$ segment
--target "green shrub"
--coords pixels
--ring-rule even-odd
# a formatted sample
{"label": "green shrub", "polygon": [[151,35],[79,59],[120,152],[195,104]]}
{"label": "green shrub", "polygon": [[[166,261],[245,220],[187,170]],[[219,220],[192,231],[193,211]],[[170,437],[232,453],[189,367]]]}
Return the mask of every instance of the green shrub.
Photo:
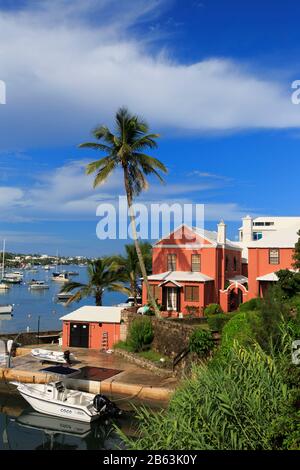
{"label": "green shrub", "polygon": [[241,304],[240,303],[239,310],[239,311],[243,312],[248,311],[255,311],[259,310],[261,306],[262,300],[261,298],[254,298],[249,301]]}
{"label": "green shrub", "polygon": [[199,357],[203,357],[207,355],[213,349],[214,345],[214,341],[211,332],[200,328],[196,328],[189,338],[189,345],[190,351],[196,353]]}
{"label": "green shrub", "polygon": [[296,295],[298,296],[295,296],[291,299],[289,303],[290,303],[291,308],[297,309],[295,310],[297,311],[299,318],[300,316],[300,295]]}
{"label": "green shrub", "polygon": [[[119,431],[129,449],[156,450],[262,450],[280,449],[281,445],[274,430],[279,419],[287,415],[289,409],[290,392],[285,385],[274,358],[265,354],[258,345],[254,349],[249,350],[235,343],[231,351],[229,359],[225,365],[220,363],[211,366],[201,365],[194,368],[192,378],[185,381],[183,385],[176,391],[172,398],[168,409],[159,413],[143,408],[138,411],[138,417],[139,427],[136,438],[127,437]],[[292,425],[288,425],[281,439],[282,443],[287,436]],[[292,443],[283,445],[297,445],[296,435]]]}
{"label": "green shrub", "polygon": [[290,308],[283,296],[283,293],[279,285],[274,286],[269,288],[265,296],[262,300],[260,310],[256,316],[249,317],[252,335],[264,350],[268,352],[279,347],[281,343],[282,332],[281,329],[282,324],[290,319]]}
{"label": "green shrub", "polygon": [[207,322],[210,329],[210,330],[215,331],[221,332],[224,326],[236,313],[235,312],[233,313],[228,313],[226,314],[222,313],[211,316],[207,318]]}
{"label": "green shrub", "polygon": [[284,294],[285,298],[290,298],[294,296],[298,293],[300,292],[300,273],[296,272],[293,272],[287,269],[288,270],[281,270],[276,273],[279,279],[278,284],[279,288],[280,287]]}
{"label": "green shrub", "polygon": [[223,311],[220,305],[219,304],[211,303],[213,304],[209,304],[204,310],[204,315],[207,316],[223,313]]}
{"label": "green shrub", "polygon": [[134,352],[138,352],[143,350],[148,349],[154,338],[153,327],[151,321],[149,317],[142,316],[133,320],[130,326],[128,335],[127,342]]}
{"label": "green shrub", "polygon": [[230,355],[234,342],[237,341],[242,345],[245,346],[253,343],[252,331],[250,322],[249,318],[253,316],[258,315],[254,312],[241,312],[235,314],[225,325],[222,331],[222,337],[221,341],[220,354],[224,356]]}

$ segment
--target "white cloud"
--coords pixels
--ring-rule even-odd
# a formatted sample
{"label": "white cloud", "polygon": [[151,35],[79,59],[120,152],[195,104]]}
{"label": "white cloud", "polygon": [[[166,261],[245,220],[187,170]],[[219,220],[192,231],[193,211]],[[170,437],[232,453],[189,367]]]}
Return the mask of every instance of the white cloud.
{"label": "white cloud", "polygon": [[141,113],[158,129],[171,128],[175,130],[200,132],[223,131],[257,128],[287,128],[300,126],[300,108],[290,102],[290,83],[277,83],[270,72],[270,78],[263,77],[254,69],[244,67],[236,61],[224,58],[213,57],[188,65],[171,60],[165,51],[157,51],[154,55],[148,35],[143,38],[135,38],[129,34],[130,28],[140,21],[158,14],[166,1],[150,2],[143,0],[124,2],[113,0],[77,0],[70,2],[63,0],[41,2],[26,10],[14,11],[0,10],[0,38],[1,48],[0,61],[1,79],[7,82],[7,104],[0,107],[1,144],[2,148],[21,148],[45,145],[76,144],[86,137],[91,128],[99,121],[108,121],[119,106],[125,104],[136,112]]}
{"label": "white cloud", "polygon": [[12,206],[16,205],[20,205],[23,196],[23,192],[20,188],[8,187],[2,186],[4,187],[0,187],[0,205],[1,209],[5,208],[9,205]]}
{"label": "white cloud", "polygon": [[[96,209],[100,202],[117,204],[119,195],[124,195],[121,173],[117,170],[102,187],[92,190],[92,176],[86,176],[84,170],[87,161],[81,161],[69,161],[64,165],[55,169],[51,172],[37,174],[32,176],[34,182],[31,186],[23,187],[0,187],[1,220],[8,222],[25,222],[57,220],[70,221],[96,220]],[[193,174],[191,177],[186,177],[183,183],[169,182],[165,185],[151,184],[149,190],[141,194],[137,201],[146,204],[165,202],[169,204],[178,203],[197,203],[203,197],[204,201],[210,194],[213,189],[220,188],[220,181],[214,182],[210,181],[204,183]],[[240,210],[237,204],[208,204],[206,207],[208,220],[215,220],[221,217],[231,220],[238,220],[246,212]]]}

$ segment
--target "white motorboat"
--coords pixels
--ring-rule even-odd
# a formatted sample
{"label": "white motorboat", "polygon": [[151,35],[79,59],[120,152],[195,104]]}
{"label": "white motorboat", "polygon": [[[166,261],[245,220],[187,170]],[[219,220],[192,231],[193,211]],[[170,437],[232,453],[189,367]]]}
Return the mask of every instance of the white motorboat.
{"label": "white motorboat", "polygon": [[51,362],[55,363],[66,364],[77,359],[75,357],[73,354],[66,351],[66,352],[55,351],[37,348],[31,350],[31,355],[45,362]]}
{"label": "white motorboat", "polygon": [[52,279],[53,281],[62,282],[69,282],[69,278],[68,273],[53,273]]}
{"label": "white motorboat", "polygon": [[118,416],[122,413],[113,403],[104,396],[100,394],[96,395],[89,393],[66,388],[62,381],[58,381],[47,384],[26,384],[11,382],[18,387],[17,389],[24,399],[37,411],[48,415],[71,419],[76,421],[89,422],[93,421],[104,415]]}
{"label": "white motorboat", "polygon": [[[133,307],[134,305],[134,298],[133,296],[129,296],[125,302],[118,304],[118,306],[123,307]],[[141,305],[142,304],[142,300],[141,296],[138,295],[136,299],[137,305]]]}
{"label": "white motorboat", "polygon": [[18,277],[22,279],[23,279],[23,272],[19,271],[15,271],[11,273],[13,276]]}
{"label": "white motorboat", "polygon": [[57,301],[64,302],[68,301],[71,297],[75,294],[66,292],[60,292],[62,293],[58,293],[56,296]]}
{"label": "white motorboat", "polygon": [[45,269],[46,271],[50,270],[50,266],[49,265],[45,265],[44,267],[44,271]]}
{"label": "white motorboat", "polygon": [[3,278],[2,278],[5,283],[16,284],[20,284],[22,281],[23,277],[20,276],[14,273],[6,273]]}
{"label": "white motorboat", "polygon": [[10,314],[11,314],[13,310],[13,305],[9,304],[5,305],[0,305],[0,314],[5,314],[3,315]]}
{"label": "white motorboat", "polygon": [[31,281],[33,282],[29,283],[29,289],[34,290],[40,290],[49,289],[49,285],[47,284],[43,281]]}

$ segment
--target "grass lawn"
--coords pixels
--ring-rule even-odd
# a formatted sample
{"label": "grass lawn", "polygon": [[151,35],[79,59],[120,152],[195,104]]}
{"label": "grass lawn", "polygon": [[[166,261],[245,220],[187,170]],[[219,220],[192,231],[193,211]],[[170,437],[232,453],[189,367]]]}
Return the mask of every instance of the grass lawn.
{"label": "grass lawn", "polygon": [[161,363],[160,359],[162,358],[167,362],[168,362],[168,358],[164,356],[160,353],[151,349],[145,351],[133,353],[135,352],[132,349],[127,343],[123,341],[119,341],[119,342],[115,344],[114,348],[122,349],[123,350],[136,354],[136,356],[140,357],[155,363]]}

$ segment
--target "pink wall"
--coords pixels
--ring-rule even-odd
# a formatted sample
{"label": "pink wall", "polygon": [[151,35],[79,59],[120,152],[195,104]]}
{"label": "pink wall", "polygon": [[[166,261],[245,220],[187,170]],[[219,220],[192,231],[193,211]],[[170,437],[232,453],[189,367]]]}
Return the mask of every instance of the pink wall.
{"label": "pink wall", "polygon": [[[200,289],[200,293],[199,302],[194,302],[195,306],[200,307],[201,313],[208,304],[215,302],[219,303],[219,291],[224,289],[227,279],[242,274],[241,250],[215,248],[211,242],[204,239],[186,228],[180,238],[177,239],[178,231],[170,235],[170,237],[160,241],[153,247],[152,256],[153,274],[160,274],[168,271],[168,255],[172,254],[176,254],[176,271],[191,272],[192,266],[192,254],[201,254],[201,273],[211,277],[214,281],[206,283],[199,283]],[[194,305],[184,300],[184,289],[181,289],[180,300],[180,310],[186,314],[186,305]],[[144,285],[142,297],[143,304],[147,303],[147,294]],[[188,245],[195,243],[203,245],[203,248],[190,248]],[[158,300],[162,304],[162,289],[160,289]],[[158,285],[161,283],[150,281],[150,285]],[[228,257],[228,270],[225,269],[226,263],[226,257]],[[178,281],[182,285],[187,285],[190,283]],[[236,258],[236,269],[234,269],[234,258]]]}
{"label": "pink wall", "polygon": [[259,296],[259,283],[255,278],[274,272],[278,271],[282,269],[288,269],[292,267],[293,262],[293,258],[294,248],[283,248],[279,249],[280,254],[279,263],[278,265],[270,264],[269,261],[269,248],[248,248],[248,272],[249,284],[248,282],[249,290],[249,299]]}
{"label": "pink wall", "polygon": [[[96,322],[89,322],[89,348],[94,349],[102,349],[102,336],[103,332],[108,332],[108,349],[111,349],[115,343],[119,341],[120,337],[120,324],[112,323],[102,323],[101,326]],[[63,347],[67,349],[70,345],[70,322],[63,322]],[[76,323],[86,323],[84,322],[73,322]]]}
{"label": "pink wall", "polygon": [[[180,292],[180,311],[185,314],[189,313],[186,307],[189,306],[194,306],[199,308],[199,316],[203,316],[203,310],[206,306],[214,301],[215,290],[213,282],[202,283],[188,282],[180,282],[181,287]],[[185,286],[199,286],[199,301],[195,302],[185,300]],[[143,284],[143,295],[142,300],[144,305],[148,302],[147,298],[147,294],[145,286]],[[161,305],[163,298],[162,300],[162,295],[163,289],[161,286],[159,289],[158,301]],[[150,281],[150,285],[154,285],[158,286],[162,281]],[[172,286],[172,284],[168,282],[168,286]]]}

